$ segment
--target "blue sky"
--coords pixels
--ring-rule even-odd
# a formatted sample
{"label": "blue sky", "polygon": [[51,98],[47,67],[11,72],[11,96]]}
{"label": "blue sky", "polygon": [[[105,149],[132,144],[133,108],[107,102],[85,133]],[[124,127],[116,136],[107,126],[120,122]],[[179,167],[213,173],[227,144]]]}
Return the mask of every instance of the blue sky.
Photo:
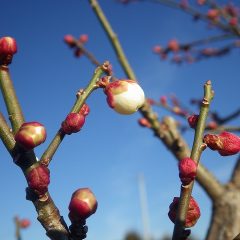
{"label": "blue sky", "polygon": [[[50,166],[51,174],[50,192],[56,204],[67,222],[68,206],[72,192],[81,187],[90,187],[98,198],[99,206],[96,214],[87,220],[89,228],[88,239],[120,240],[128,230],[143,231],[141,216],[138,186],[138,173],[144,174],[148,200],[151,232],[153,236],[158,237],[165,233],[172,233],[173,226],[167,216],[168,207],[174,196],[178,196],[180,187],[176,161],[151,131],[139,127],[137,123],[140,113],[129,116],[118,115],[108,107],[102,90],[98,90],[86,101],[92,110],[81,132],[65,138]],[[17,41],[19,50],[11,66],[11,75],[27,121],[38,121],[46,126],[48,137],[45,143],[35,150],[39,157],[51,140],[74,102],[76,90],[85,87],[95,68],[84,58],[76,59],[71,51],[63,42],[64,35],[71,34],[77,37],[84,33],[89,35],[88,49],[101,61],[108,60],[112,63],[115,75],[120,78],[125,78],[108,41],[87,1],[76,0],[60,1],[49,1],[11,0],[1,2],[1,36],[13,36]],[[150,51],[155,44],[166,44],[169,39],[176,38],[183,42],[196,39],[218,32],[208,29],[205,23],[193,23],[191,17],[159,5],[146,3],[122,5],[113,0],[101,0],[102,6],[120,40],[139,81],[148,97],[158,99],[162,95],[175,93],[186,105],[191,97],[202,97],[204,81],[211,79],[216,94],[211,108],[222,112],[223,117],[238,108],[237,99],[239,88],[239,49],[223,58],[209,60],[189,65],[176,66],[168,62],[163,62]],[[2,188],[0,211],[1,239],[10,240],[14,239],[13,217],[17,215],[28,218],[32,221],[32,226],[23,232],[23,239],[47,239],[44,231],[36,219],[36,213],[31,203],[25,200],[25,191],[26,183],[20,170],[13,163],[7,152],[1,143],[0,179]],[[231,170],[234,165],[235,158],[228,157],[222,158],[206,149],[203,155],[202,162],[224,182],[228,179]],[[192,230],[202,240],[210,218],[211,205],[209,200],[196,183],[193,195],[197,200],[202,210],[202,215],[198,223]],[[191,146],[193,132],[189,131],[185,136]],[[167,112],[156,108],[161,119]],[[2,112],[6,113],[2,99],[0,105]]]}

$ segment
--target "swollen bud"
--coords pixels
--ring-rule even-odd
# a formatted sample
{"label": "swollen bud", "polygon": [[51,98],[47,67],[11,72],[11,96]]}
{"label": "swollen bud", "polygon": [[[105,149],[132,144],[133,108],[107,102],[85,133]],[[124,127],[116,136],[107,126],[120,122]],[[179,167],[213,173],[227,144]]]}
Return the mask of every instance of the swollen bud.
{"label": "swollen bud", "polygon": [[45,194],[48,190],[48,186],[50,182],[50,172],[48,168],[46,166],[42,165],[38,165],[32,169],[27,173],[27,181],[29,186],[36,194],[40,196]]}
{"label": "swollen bud", "polygon": [[189,126],[194,129],[196,128],[199,116],[200,115],[192,115],[190,116],[189,116],[187,120],[188,120]]}
{"label": "swollen bud", "polygon": [[114,109],[117,113],[128,115],[133,113],[137,111],[144,104],[145,98],[144,93],[142,89],[137,83],[136,81],[130,80],[118,80],[108,84],[105,89],[105,93],[107,96],[107,101],[109,106]]}
{"label": "swollen bud", "polygon": [[218,151],[220,155],[225,156],[233,155],[238,153],[240,150],[240,137],[237,136],[237,135],[227,132],[222,132],[221,134],[217,135],[213,134],[209,134],[205,135],[203,140],[207,145],[210,149]]}
{"label": "swollen bud", "polygon": [[46,139],[46,131],[43,125],[37,122],[27,122],[22,124],[15,136],[15,141],[23,147],[28,150],[32,149],[37,146],[44,142]]}
{"label": "swollen bud", "polygon": [[87,116],[89,114],[90,110],[89,106],[88,106],[85,102],[79,112],[81,114],[85,116]]}
{"label": "swollen bud", "polygon": [[71,222],[75,222],[84,220],[96,212],[97,206],[98,204],[96,199],[92,191],[88,188],[80,188],[73,193],[71,199],[69,206],[69,217],[71,221]]}
{"label": "swollen bud", "polygon": [[13,55],[17,52],[17,45],[15,39],[11,37],[2,37],[0,40],[0,63],[6,65],[10,64],[12,60]]}
{"label": "swollen bud", "polygon": [[69,113],[66,118],[62,124],[61,126],[64,133],[69,135],[73,133],[79,132],[83,125],[84,125],[85,121],[85,116],[83,114],[77,113]]}
{"label": "swollen bud", "polygon": [[179,172],[179,176],[181,181],[183,185],[187,185],[192,181],[193,181],[196,176],[197,172],[197,164],[190,158],[183,158],[183,159],[179,161],[179,166],[178,164]]}
{"label": "swollen bud", "polygon": [[[201,213],[200,214],[200,209],[197,203],[193,197],[190,198],[189,207],[187,213],[185,225],[186,228],[189,228],[194,226],[200,217]],[[179,200],[179,197],[174,197],[173,202],[170,204],[169,209],[168,215],[170,220],[174,223],[175,223],[177,212]]]}

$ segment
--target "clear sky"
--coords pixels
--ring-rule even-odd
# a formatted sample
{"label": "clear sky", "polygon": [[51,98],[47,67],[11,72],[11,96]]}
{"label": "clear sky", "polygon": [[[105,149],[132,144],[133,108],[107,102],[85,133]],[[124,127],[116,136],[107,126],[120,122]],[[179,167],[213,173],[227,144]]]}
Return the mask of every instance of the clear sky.
{"label": "clear sky", "polygon": [[[152,132],[138,126],[137,121],[140,117],[139,113],[129,116],[120,116],[108,107],[102,90],[98,90],[86,101],[92,109],[81,132],[65,138],[50,166],[51,176],[50,192],[55,202],[68,224],[68,205],[72,192],[81,187],[90,187],[98,198],[99,206],[96,214],[86,221],[89,227],[88,240],[120,240],[129,229],[143,233],[139,198],[138,179],[139,172],[144,174],[148,201],[151,234],[159,238],[163,233],[172,233],[173,225],[167,217],[168,207],[174,196],[178,196],[180,187],[176,161],[159,140],[154,137]],[[108,60],[112,63],[115,75],[120,78],[125,78],[112,49],[87,0],[50,1],[46,0],[1,1],[1,36],[12,36],[17,40],[19,50],[11,66],[11,75],[27,121],[38,121],[46,126],[48,137],[45,143],[35,150],[39,157],[55,134],[75,100],[75,94],[78,89],[85,87],[95,69],[86,58],[75,59],[71,50],[63,43],[63,36],[70,33],[76,37],[83,33],[89,35],[88,49],[101,61]],[[238,107],[237,102],[239,94],[239,49],[224,58],[213,59],[189,65],[176,66],[167,61],[162,61],[150,51],[155,44],[166,44],[169,39],[176,38],[185,43],[217,32],[213,30],[209,30],[205,23],[194,23],[189,15],[154,4],[145,3],[122,5],[113,0],[100,0],[102,6],[120,40],[139,81],[148,97],[158,99],[162,95],[168,95],[175,93],[186,105],[190,98],[200,98],[203,93],[203,83],[211,78],[216,95],[211,107],[226,116]],[[46,240],[45,232],[36,219],[36,213],[31,202],[25,201],[25,191],[26,183],[20,169],[14,165],[4,146],[0,144],[1,159],[0,164],[1,197],[0,212],[0,239],[14,240],[14,231],[13,216],[17,216],[31,219],[32,227],[22,232],[23,240],[37,239]],[[234,158],[228,157],[222,158],[206,149],[203,155],[202,162],[224,182],[228,179],[231,169],[234,165]],[[199,203],[203,213],[200,219],[192,232],[202,240],[210,219],[211,205],[209,200],[196,183],[193,195]],[[189,131],[185,136],[191,146],[193,132]],[[166,115],[165,111],[156,108],[160,118]],[[0,105],[2,111],[6,114],[2,99]]]}

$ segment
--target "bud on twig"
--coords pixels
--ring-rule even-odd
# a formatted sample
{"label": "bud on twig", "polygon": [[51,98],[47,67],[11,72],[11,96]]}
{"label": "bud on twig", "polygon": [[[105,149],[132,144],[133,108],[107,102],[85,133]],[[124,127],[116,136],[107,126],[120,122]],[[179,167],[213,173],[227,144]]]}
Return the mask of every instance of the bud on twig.
{"label": "bud on twig", "polygon": [[190,116],[189,116],[187,120],[188,120],[189,126],[194,129],[196,128],[198,120],[199,115],[192,115]]}
{"label": "bud on twig", "polygon": [[13,55],[17,52],[17,45],[15,39],[11,37],[2,37],[0,40],[0,64],[7,65],[9,65],[11,63]]}
{"label": "bud on twig", "polygon": [[[61,126],[64,133],[69,135],[73,133],[79,132],[80,130],[83,126],[85,122],[85,116],[83,114],[77,113],[69,113],[64,121]],[[83,110],[84,112],[84,109]],[[87,110],[86,111],[87,113]]]}
{"label": "bud on twig", "polygon": [[[187,213],[185,225],[186,228],[189,228],[194,226],[198,220],[201,214],[200,211],[200,209],[197,203],[193,197],[190,198],[189,207]],[[169,209],[168,215],[170,220],[174,223],[175,223],[177,212],[179,200],[179,197],[174,197],[173,202],[170,204]]]}
{"label": "bud on twig", "polygon": [[218,151],[220,155],[225,156],[233,155],[238,153],[240,150],[240,137],[239,137],[236,135],[225,131],[218,135],[213,134],[209,134],[205,135],[203,140],[207,145],[210,149]]}
{"label": "bud on twig", "polygon": [[179,166],[179,176],[181,181],[183,185],[187,185],[192,181],[193,181],[196,176],[197,172],[197,164],[190,158],[185,158],[179,161],[179,163],[178,168]]}
{"label": "bud on twig", "polygon": [[90,189],[88,188],[80,188],[73,193],[71,199],[69,206],[69,217],[71,221],[72,222],[76,222],[84,220],[96,212],[97,206],[98,204],[96,199],[94,195]]}
{"label": "bud on twig", "polygon": [[145,100],[144,93],[141,87],[135,81],[131,80],[119,80],[108,84],[105,89],[105,93],[107,96],[107,101],[110,107],[114,109],[117,113],[128,115],[133,113],[137,111],[143,105]]}
{"label": "bud on twig", "polygon": [[48,190],[48,186],[50,182],[50,172],[48,168],[46,166],[42,165],[38,165],[32,169],[27,173],[27,181],[30,188],[39,196],[44,195]]}
{"label": "bud on twig", "polygon": [[15,137],[16,142],[26,149],[28,149],[26,150],[32,149],[37,146],[44,142],[46,139],[46,131],[43,125],[37,122],[26,122],[28,123],[23,123],[22,125],[16,134]]}

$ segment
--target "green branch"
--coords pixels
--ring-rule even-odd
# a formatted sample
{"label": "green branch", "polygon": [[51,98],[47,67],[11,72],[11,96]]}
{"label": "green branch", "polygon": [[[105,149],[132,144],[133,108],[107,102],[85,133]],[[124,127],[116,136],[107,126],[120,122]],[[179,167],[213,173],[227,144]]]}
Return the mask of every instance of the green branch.
{"label": "green branch", "polygon": [[[98,88],[97,82],[101,76],[105,71],[108,71],[109,62],[105,62],[104,64],[99,67],[97,67],[88,85],[85,89],[81,90],[77,96],[77,98],[70,112],[73,113],[78,113],[86,100],[93,91]],[[44,153],[43,154],[40,161],[44,164],[47,165],[49,164],[52,158],[65,136],[65,133],[61,131],[61,127],[55,136]]]}
{"label": "green branch", "polygon": [[[195,132],[194,140],[190,158],[196,162],[198,165],[202,151],[206,148],[202,140],[203,138],[204,131],[207,117],[209,109],[209,105],[213,97],[213,93],[211,83],[211,81],[207,81],[205,85],[204,86],[204,98],[203,98],[197,125]],[[181,190],[178,208],[175,224],[173,234],[172,240],[180,240],[183,232],[186,219],[187,213],[189,207],[189,203],[194,183],[194,181],[192,181],[189,185],[185,186],[181,186]]]}
{"label": "green branch", "polygon": [[10,77],[9,70],[8,66],[2,65],[0,67],[0,86],[4,99],[7,109],[13,130],[13,133],[16,133],[17,131],[24,122],[24,119],[21,108],[18,101],[13,85],[12,81]]}

